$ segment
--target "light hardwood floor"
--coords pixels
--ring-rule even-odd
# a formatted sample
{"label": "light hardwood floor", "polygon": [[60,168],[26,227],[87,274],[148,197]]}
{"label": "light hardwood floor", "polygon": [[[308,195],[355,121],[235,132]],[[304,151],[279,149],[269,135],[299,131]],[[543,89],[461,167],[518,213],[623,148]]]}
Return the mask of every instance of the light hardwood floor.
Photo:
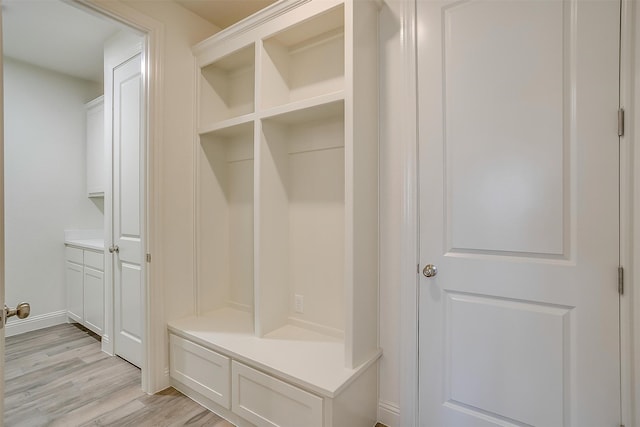
{"label": "light hardwood floor", "polygon": [[[188,426],[234,427],[230,423],[192,401],[172,388],[151,396],[142,392],[140,387],[141,379],[140,370],[122,359],[101,353],[98,336],[75,324],[64,324],[7,338],[5,353],[5,427],[20,427],[56,426],[63,427],[88,426]],[[385,427],[380,423],[375,427]]]}
{"label": "light hardwood floor", "polygon": [[5,427],[64,426],[206,426],[227,427],[232,425],[171,388],[152,396],[147,395],[140,390],[141,376],[139,369],[117,357],[111,357],[100,351],[100,342],[95,335],[83,328],[72,324],[65,324],[12,337],[6,339],[5,364]]}

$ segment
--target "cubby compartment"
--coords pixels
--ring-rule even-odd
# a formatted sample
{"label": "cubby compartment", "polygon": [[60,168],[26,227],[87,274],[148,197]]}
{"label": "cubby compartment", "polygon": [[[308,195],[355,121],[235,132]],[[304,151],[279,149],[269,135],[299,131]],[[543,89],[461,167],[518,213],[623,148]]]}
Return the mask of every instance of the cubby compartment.
{"label": "cubby compartment", "polygon": [[[300,111],[296,111],[262,120],[260,142],[260,214],[259,305],[258,335],[265,335],[288,324],[305,328],[333,336],[344,336],[345,320],[344,294],[345,258],[345,161],[344,138],[344,103],[340,101]],[[300,303],[296,308],[296,295]]]}
{"label": "cubby compartment", "polygon": [[344,90],[345,60],[344,25],[344,6],[341,5],[263,40],[262,49],[262,100],[261,107],[264,109],[325,95]]}
{"label": "cubby compartment", "polygon": [[198,228],[197,233],[198,314],[202,315],[211,311],[225,308],[248,313],[252,312],[254,304],[253,265],[254,172],[253,149],[254,122],[248,122],[227,128],[220,129],[200,135],[200,140],[198,156],[197,199]]}
{"label": "cubby compartment", "polygon": [[199,129],[205,129],[213,124],[232,118],[242,116],[254,112],[255,64],[255,52],[254,43],[244,48],[221,58],[206,66],[200,68],[199,97]]}

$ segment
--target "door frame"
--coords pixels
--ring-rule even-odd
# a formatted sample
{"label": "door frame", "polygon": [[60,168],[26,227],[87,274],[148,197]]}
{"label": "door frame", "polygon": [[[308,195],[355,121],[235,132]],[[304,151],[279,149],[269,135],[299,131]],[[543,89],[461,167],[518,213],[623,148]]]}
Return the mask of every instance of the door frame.
{"label": "door frame", "polygon": [[625,111],[626,120],[625,133],[620,140],[620,262],[624,267],[624,293],[620,299],[621,389],[621,410],[622,424],[629,426],[640,426],[640,292],[635,291],[640,283],[640,275],[636,275],[635,271],[640,271],[640,262],[634,254],[640,254],[640,187],[640,176],[635,172],[640,170],[640,150],[633,150],[633,146],[640,142],[636,130],[640,124],[640,109],[635,107],[640,104],[640,80],[636,83],[636,74],[640,69],[640,27],[637,23],[640,18],[640,9],[633,0],[621,0],[620,85],[620,105]]}
{"label": "door frame", "polygon": [[[147,262],[143,272],[143,344],[141,373],[142,378],[141,387],[145,393],[155,393],[168,387],[168,352],[165,334],[164,297],[161,267],[162,263],[162,253],[159,241],[161,220],[159,189],[161,165],[160,149],[163,137],[163,99],[162,70],[164,46],[164,24],[120,2],[104,0],[71,0],[77,5],[89,12],[110,18],[142,33],[145,41],[143,46],[144,80],[143,84],[145,112],[144,124],[145,128],[144,149],[145,154],[141,160],[145,171],[145,178],[142,184],[144,196],[143,209],[144,223],[142,228],[144,254],[153,254],[153,263]],[[109,326],[113,333],[113,314]],[[114,307],[107,307],[113,313]]]}
{"label": "door frame", "polygon": [[[419,312],[418,308],[419,272],[419,198],[417,79],[417,47],[418,41],[416,0],[402,1],[399,9],[400,17],[400,48],[403,54],[403,61],[390,67],[391,78],[400,83],[398,89],[406,101],[389,120],[394,121],[403,132],[395,143],[402,156],[401,172],[403,185],[400,192],[402,203],[399,230],[401,248],[400,307],[400,345],[401,351],[400,388],[401,426],[419,426],[419,343],[418,334]],[[640,253],[640,175],[633,173],[640,170],[640,150],[633,150],[633,142],[640,142],[634,130],[640,127],[640,108],[633,108],[640,103],[640,75],[635,85],[635,73],[640,70],[640,24],[640,7],[636,7],[634,0],[621,0],[621,33],[620,104],[625,110],[627,120],[625,134],[620,141],[620,260],[624,267],[625,293],[620,297],[621,373],[621,410],[622,424],[629,426],[640,425],[640,292],[632,292],[640,283],[640,274],[637,278],[633,271],[640,271],[640,257],[633,257],[634,253]]]}

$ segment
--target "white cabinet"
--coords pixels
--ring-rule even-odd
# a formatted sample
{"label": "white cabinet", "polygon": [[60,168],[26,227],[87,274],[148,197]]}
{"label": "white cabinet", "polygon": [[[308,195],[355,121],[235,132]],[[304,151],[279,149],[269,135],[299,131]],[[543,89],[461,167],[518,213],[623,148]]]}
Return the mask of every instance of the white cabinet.
{"label": "white cabinet", "polygon": [[74,247],[66,246],[65,250],[66,258],[67,302],[67,314],[70,319],[83,325],[97,334],[102,336],[104,329],[104,256],[102,252]]}
{"label": "white cabinet", "polygon": [[[364,0],[283,0],[196,45],[193,49],[198,67],[197,140],[195,145],[196,247],[197,306],[193,316],[168,323],[172,333],[267,375],[269,380],[258,382],[253,375],[252,395],[244,409],[234,408],[231,415],[241,424],[256,420],[248,415],[261,400],[286,406],[282,392],[290,386],[321,399],[324,417],[308,414],[309,425],[340,426],[372,426],[376,418],[377,378],[378,247],[378,149],[377,2]],[[271,408],[257,408],[266,414],[260,425],[280,425]],[[359,407],[348,416],[337,408],[339,401]],[[232,382],[231,396],[243,399],[237,375]],[[190,389],[178,377],[171,376],[183,391]]]}
{"label": "white cabinet", "polygon": [[88,197],[104,197],[105,172],[105,155],[104,132],[104,114],[103,95],[85,104],[86,112],[86,184]]}

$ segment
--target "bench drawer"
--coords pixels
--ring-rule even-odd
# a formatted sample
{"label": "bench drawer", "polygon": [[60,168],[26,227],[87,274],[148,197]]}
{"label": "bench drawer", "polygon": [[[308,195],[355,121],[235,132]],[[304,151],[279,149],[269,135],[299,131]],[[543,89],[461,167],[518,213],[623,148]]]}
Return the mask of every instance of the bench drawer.
{"label": "bench drawer", "polygon": [[230,359],[224,356],[178,336],[170,334],[170,376],[227,409],[230,409]]}
{"label": "bench drawer", "polygon": [[232,365],[232,388],[233,392],[232,411],[238,415],[258,426],[279,427],[322,427],[323,421],[323,399],[317,396],[233,360]]}

